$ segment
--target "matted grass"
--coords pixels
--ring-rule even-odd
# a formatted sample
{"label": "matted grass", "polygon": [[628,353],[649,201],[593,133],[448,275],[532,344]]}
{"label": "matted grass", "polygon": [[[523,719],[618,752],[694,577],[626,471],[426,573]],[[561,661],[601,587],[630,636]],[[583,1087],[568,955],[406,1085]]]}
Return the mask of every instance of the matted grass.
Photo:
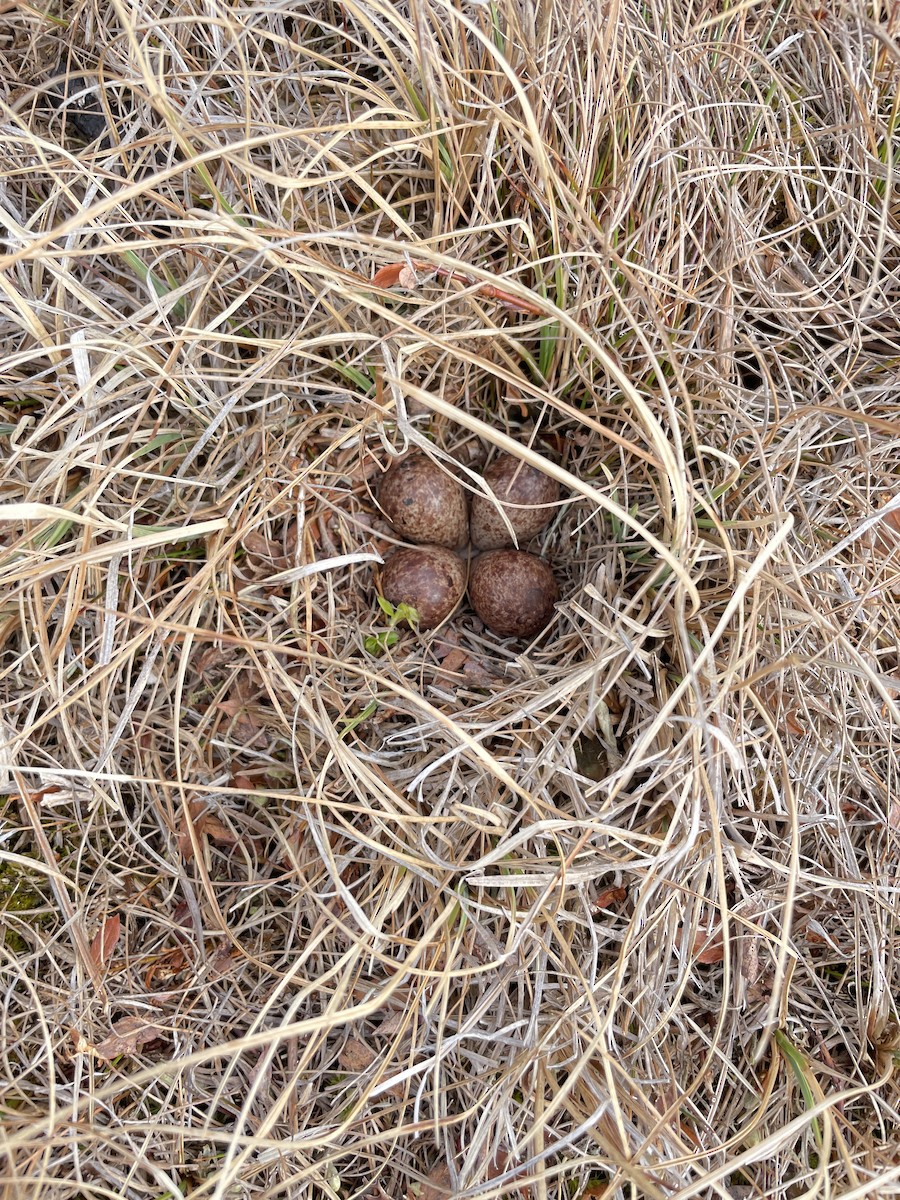
{"label": "matted grass", "polygon": [[[897,995],[900,678],[898,42],[896,6],[506,0],[135,1],[41,7],[7,0],[0,22],[2,72],[0,322],[0,542],[0,976],[2,1188],[12,1198],[530,1198],[853,1197],[900,1195]],[[535,547],[556,569],[563,595],[551,627],[532,647],[495,638],[465,607],[443,628],[389,645],[372,569],[394,541],[372,498],[382,468],[413,444],[476,489],[479,467],[509,445],[562,481],[564,500]]]}

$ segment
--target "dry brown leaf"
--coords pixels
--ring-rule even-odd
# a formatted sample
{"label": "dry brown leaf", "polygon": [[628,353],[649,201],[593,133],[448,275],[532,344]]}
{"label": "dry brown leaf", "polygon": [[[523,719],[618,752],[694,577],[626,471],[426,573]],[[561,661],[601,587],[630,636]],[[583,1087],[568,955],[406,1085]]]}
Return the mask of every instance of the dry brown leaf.
{"label": "dry brown leaf", "polygon": [[208,837],[215,842],[229,846],[234,846],[241,840],[240,836],[215,816],[209,813],[204,813],[200,819],[197,831]]}
{"label": "dry brown leaf", "polygon": [[89,1053],[93,1048],[84,1036],[75,1027],[70,1027],[69,1031],[69,1035],[73,1043],[73,1052],[77,1054]]}
{"label": "dry brown leaf", "polygon": [[247,554],[269,562],[279,560],[282,555],[282,545],[276,541],[268,538],[256,531],[249,531],[242,540],[244,548]]}
{"label": "dry brown leaf", "polygon": [[197,660],[197,672],[205,678],[218,669],[227,667],[230,659],[218,646],[214,645],[208,647],[201,652]]}
{"label": "dry brown leaf", "polygon": [[205,807],[205,801],[192,801],[183,812],[182,826],[177,836],[177,841],[179,852],[186,863],[191,861],[194,855],[193,842],[191,836],[190,828],[192,824],[199,839],[199,831],[197,823]]}
{"label": "dry brown leaf", "polygon": [[165,985],[175,979],[184,969],[187,964],[187,959],[183,951],[179,948],[175,948],[163,954],[150,965],[144,976],[144,987],[149,992],[161,985]]}
{"label": "dry brown leaf", "polygon": [[[872,544],[875,551],[888,558],[894,556],[900,548],[900,509],[893,509],[883,515],[872,531]],[[886,497],[885,504],[892,498]]]}
{"label": "dry brown leaf", "polygon": [[450,651],[445,657],[442,664],[444,670],[451,673],[458,673],[463,669],[468,660],[468,656],[464,650],[457,648]]}
{"label": "dry brown leaf", "polygon": [[248,746],[257,739],[263,730],[263,726],[258,718],[260,709],[253,701],[254,693],[248,688],[233,687],[227,696],[218,701],[214,707],[228,719],[228,733],[231,738]]}
{"label": "dry brown leaf", "polygon": [[128,1016],[114,1023],[110,1034],[99,1044],[92,1048],[95,1056],[106,1061],[122,1056],[134,1056],[144,1046],[158,1039],[168,1031],[165,1027],[139,1016]]}
{"label": "dry brown leaf", "polygon": [[379,1035],[384,1037],[391,1036],[398,1032],[403,1025],[406,1016],[401,1012],[397,1012],[389,1015],[382,1020],[378,1026],[377,1031]]}
{"label": "dry brown leaf", "polygon": [[724,958],[724,948],[721,927],[717,926],[713,932],[698,931],[694,941],[693,952],[698,963],[710,964],[721,962]]}
{"label": "dry brown leaf", "polygon": [[345,1071],[353,1073],[364,1071],[376,1060],[377,1054],[373,1048],[359,1039],[351,1038],[346,1043],[339,1054],[339,1065]]}
{"label": "dry brown leaf", "polygon": [[626,899],[627,893],[626,889],[622,887],[611,886],[604,889],[599,893],[592,906],[593,911],[599,911],[607,908],[614,904],[620,904]]}
{"label": "dry brown leaf", "polygon": [[448,1164],[437,1164],[429,1173],[426,1181],[423,1185],[420,1193],[419,1200],[445,1200],[453,1194],[452,1176]]}
{"label": "dry brown leaf", "polygon": [[220,977],[233,971],[236,967],[239,953],[236,947],[230,942],[222,942],[217,948],[210,961],[209,968],[211,976]]}
{"label": "dry brown leaf", "polygon": [[498,672],[486,666],[478,659],[469,656],[466,661],[463,670],[467,683],[475,687],[485,688],[495,686],[498,678]]}
{"label": "dry brown leaf", "polygon": [[442,670],[449,674],[462,675],[468,685],[478,687],[490,687],[496,682],[497,673],[481,660],[477,659],[457,645],[453,645],[446,637],[435,655],[441,662]]}
{"label": "dry brown leaf", "polygon": [[[371,282],[375,287],[388,288],[397,285],[406,270],[419,270],[450,278],[464,285],[471,285],[471,280],[461,272],[423,262],[411,260],[408,264],[393,263],[380,268],[372,278]],[[494,284],[482,283],[476,289],[476,294],[496,301],[512,309],[538,316],[544,315],[542,308],[526,298],[517,296]]]}
{"label": "dry brown leaf", "polygon": [[[217,843],[232,847],[240,841],[240,836],[213,814],[204,810],[205,801],[192,801],[189,807],[189,816],[198,839],[205,836]],[[193,856],[193,845],[187,820],[185,820],[183,827],[178,836],[179,851],[186,862],[190,862]]]}
{"label": "dry brown leaf", "polygon": [[118,941],[121,930],[121,920],[117,913],[105,921],[92,940],[90,950],[91,956],[95,964],[99,967],[105,965],[109,960]]}

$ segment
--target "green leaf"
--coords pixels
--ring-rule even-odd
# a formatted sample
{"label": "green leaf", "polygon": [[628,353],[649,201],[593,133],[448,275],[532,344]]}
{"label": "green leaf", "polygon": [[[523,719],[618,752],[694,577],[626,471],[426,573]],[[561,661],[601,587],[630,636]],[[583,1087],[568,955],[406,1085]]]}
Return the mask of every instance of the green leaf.
{"label": "green leaf", "polygon": [[344,725],[340,735],[342,739],[360,724],[371,717],[377,710],[379,706],[377,700],[372,700],[355,716],[344,721]]}
{"label": "green leaf", "polygon": [[386,616],[393,621],[395,617],[395,607],[384,597],[378,594],[377,599],[377,603]]}
{"label": "green leaf", "polygon": [[401,603],[395,607],[394,614],[391,619],[392,626],[405,621],[413,628],[417,628],[419,623],[419,615],[416,608],[405,603]]}
{"label": "green leaf", "polygon": [[[793,1044],[784,1032],[777,1029],[774,1034],[774,1039],[779,1049],[791,1068],[797,1082],[805,1104],[808,1109],[814,1108],[816,1104],[816,1099],[808,1078],[810,1069],[807,1060]],[[817,1145],[822,1146],[822,1134],[818,1118],[813,1118],[811,1124],[812,1129]]]}
{"label": "green leaf", "polygon": [[367,636],[364,640],[364,645],[367,652],[376,656],[395,645],[399,640],[399,634],[394,630],[388,630],[379,634]]}

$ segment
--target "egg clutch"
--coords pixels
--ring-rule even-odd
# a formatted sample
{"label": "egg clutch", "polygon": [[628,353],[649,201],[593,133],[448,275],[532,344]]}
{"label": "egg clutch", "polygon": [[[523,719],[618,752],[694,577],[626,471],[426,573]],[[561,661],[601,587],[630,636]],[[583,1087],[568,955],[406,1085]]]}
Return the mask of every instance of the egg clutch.
{"label": "egg clutch", "polygon": [[416,450],[385,472],[378,491],[378,505],[396,533],[415,546],[397,548],[387,558],[381,570],[380,592],[393,605],[404,604],[416,610],[419,629],[426,630],[441,624],[457,609],[466,592],[467,566],[458,552],[469,544],[468,597],[473,609],[486,626],[499,636],[532,639],[550,622],[559,593],[557,580],[546,560],[513,547],[539,534],[552,518],[559,495],[559,483],[510,454],[500,454],[484,471],[485,492],[474,495],[470,515],[466,492],[460,483],[427,455]]}

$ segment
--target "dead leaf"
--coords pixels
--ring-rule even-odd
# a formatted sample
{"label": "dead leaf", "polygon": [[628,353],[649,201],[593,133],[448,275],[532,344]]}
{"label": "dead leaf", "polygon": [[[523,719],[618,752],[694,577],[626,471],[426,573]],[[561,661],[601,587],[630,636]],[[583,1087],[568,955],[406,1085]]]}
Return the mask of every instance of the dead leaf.
{"label": "dead leaf", "polygon": [[785,719],[785,724],[789,732],[795,736],[805,736],[807,732],[806,727],[801,724],[796,718],[795,714],[797,710],[786,710],[784,715]]}
{"label": "dead leaf", "polygon": [[359,1039],[351,1038],[346,1042],[339,1055],[339,1064],[344,1071],[355,1073],[364,1071],[376,1060],[377,1054],[373,1048]]}
{"label": "dead leaf", "polygon": [[250,698],[239,689],[234,688],[227,697],[223,697],[216,705],[216,709],[234,722],[231,728],[232,735],[247,740],[258,732],[261,727],[254,714],[254,710],[250,703]]}
{"label": "dead leaf", "polygon": [[77,1054],[89,1053],[93,1048],[84,1036],[76,1028],[72,1027],[68,1031],[73,1044],[73,1052]]}
{"label": "dead leaf", "polygon": [[183,929],[192,929],[194,920],[191,908],[187,901],[181,900],[176,906],[171,915],[171,920],[174,925]]}
{"label": "dead leaf", "polygon": [[122,1056],[133,1057],[144,1046],[158,1039],[168,1031],[165,1027],[139,1016],[128,1016],[114,1023],[110,1035],[92,1049],[95,1056],[106,1061]]}
{"label": "dead leaf", "polygon": [[193,859],[194,851],[190,828],[192,824],[199,839],[199,830],[197,826],[197,822],[205,807],[206,801],[192,801],[184,812],[182,826],[177,836],[178,849],[184,861],[188,863]]}
{"label": "dead leaf", "polygon": [[207,812],[200,819],[198,831],[208,837],[215,842],[231,847],[237,844],[241,840],[238,834],[213,815]]}
{"label": "dead leaf", "polygon": [[612,905],[621,903],[626,899],[627,893],[625,887],[607,887],[600,892],[597,897],[592,906],[593,911],[598,912],[608,908]]}
{"label": "dead leaf", "polygon": [[229,660],[228,656],[217,646],[213,645],[203,650],[196,661],[197,672],[206,679],[219,669],[227,667]]}
{"label": "dead leaf", "polygon": [[478,659],[469,656],[464,664],[463,672],[467,682],[472,686],[482,688],[495,686],[498,678],[498,672],[486,666]]}
{"label": "dead leaf", "polygon": [[[388,264],[377,271],[371,280],[372,286],[388,289],[399,284],[405,272],[420,271],[451,279],[467,287],[472,287],[473,281],[462,272],[411,259],[408,263],[396,263]],[[498,302],[511,309],[539,316],[543,315],[543,310],[539,305],[524,297],[517,296],[496,285],[488,283],[481,283],[475,289],[475,294]]]}
{"label": "dead leaf", "polygon": [[421,1189],[419,1200],[445,1200],[453,1194],[452,1176],[448,1164],[437,1164],[429,1173],[426,1180]]}
{"label": "dead leaf", "polygon": [[389,1015],[382,1020],[378,1026],[377,1033],[381,1036],[387,1037],[393,1035],[399,1031],[403,1025],[406,1018],[402,1012],[397,1012]]}
{"label": "dead leaf", "polygon": [[271,560],[280,556],[281,548],[277,542],[262,535],[256,531],[251,530],[245,534],[242,540],[244,549],[250,554],[265,560]]}
{"label": "dead leaf", "polygon": [[[240,837],[217,817],[205,809],[206,800],[192,801],[189,807],[189,817],[198,839],[205,836],[217,843],[232,847],[240,842]],[[185,862],[190,862],[193,857],[193,845],[187,820],[178,836],[179,850]]]}
{"label": "dead leaf", "polygon": [[418,283],[418,278],[414,270],[406,264],[399,271],[397,282],[398,286],[408,290],[412,290],[416,288]]}
{"label": "dead leaf", "polygon": [[211,976],[218,977],[228,974],[236,968],[239,951],[232,943],[226,941],[219,945],[210,961],[209,968]]}
{"label": "dead leaf", "polygon": [[[391,263],[384,266],[379,269],[372,278],[371,282],[374,287],[387,289],[396,285],[400,277],[402,271],[409,269],[402,263]],[[424,268],[426,264],[420,264]]]}
{"label": "dead leaf", "polygon": [[[900,509],[894,509],[882,514],[880,519],[869,532],[870,543],[874,551],[881,556],[890,560],[894,560],[900,548]],[[885,496],[885,504],[889,503],[893,497]]]}
{"label": "dead leaf", "polygon": [[117,913],[105,921],[92,940],[90,949],[91,957],[95,965],[99,967],[104,966],[109,960],[118,941],[121,930],[121,920]]}
{"label": "dead leaf", "polygon": [[461,672],[468,660],[468,656],[464,650],[457,648],[450,651],[444,658],[442,664],[443,669],[450,673],[456,673]]}
{"label": "dead leaf", "polygon": [[724,958],[724,946],[720,925],[713,932],[707,932],[698,930],[694,940],[693,951],[697,963],[711,964],[721,962]]}
{"label": "dead leaf", "polygon": [[439,648],[436,655],[444,672],[458,676],[462,675],[468,685],[476,687],[489,687],[495,684],[497,676],[496,672],[464,650],[450,643],[448,638]]}
{"label": "dead leaf", "polygon": [[151,964],[145,974],[144,981],[144,986],[148,993],[160,984],[165,985],[177,977],[183,970],[187,964],[187,959],[183,951],[179,948],[175,948],[160,956],[156,961]]}

